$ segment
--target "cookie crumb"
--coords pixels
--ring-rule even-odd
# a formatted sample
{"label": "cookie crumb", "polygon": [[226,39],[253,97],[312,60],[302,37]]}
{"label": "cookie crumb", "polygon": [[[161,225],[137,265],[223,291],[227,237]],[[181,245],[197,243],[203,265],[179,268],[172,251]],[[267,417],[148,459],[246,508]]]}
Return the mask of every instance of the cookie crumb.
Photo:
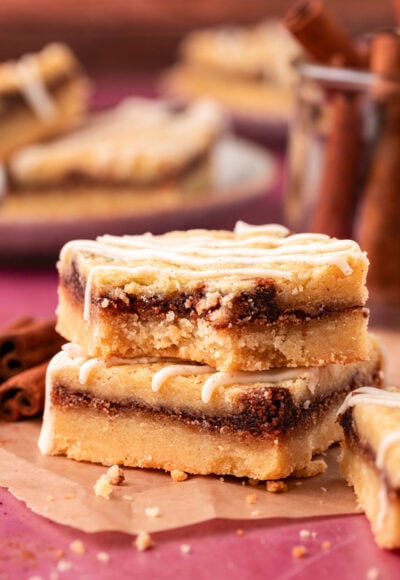
{"label": "cookie crumb", "polygon": [[63,572],[70,570],[72,567],[72,563],[66,560],[60,560],[57,565],[57,567],[58,571]]}
{"label": "cookie crumb", "polygon": [[110,560],[110,556],[108,553],[104,552],[98,552],[96,558],[101,562],[106,563]]}
{"label": "cookie crumb", "polygon": [[325,472],[327,468],[327,463],[322,459],[316,459],[311,461],[308,465],[301,469],[295,470],[292,474],[293,477],[302,478],[307,478],[316,476]]}
{"label": "cookie crumb", "polygon": [[329,550],[331,547],[331,542],[329,541],[323,541],[321,545],[322,549],[325,550]]}
{"label": "cookie crumb", "polygon": [[79,554],[84,554],[86,550],[85,551],[85,547],[82,541],[78,540],[75,540],[70,544],[70,548],[74,553]]}
{"label": "cookie crumb", "polygon": [[106,474],[102,474],[95,483],[94,488],[95,495],[101,497],[105,499],[109,499],[111,494],[113,490],[111,485]]}
{"label": "cookie crumb", "polygon": [[160,516],[160,512],[159,507],[155,506],[153,507],[149,507],[145,508],[145,515],[150,518],[156,518]]}
{"label": "cookie crumb", "polygon": [[136,539],[134,540],[134,544],[139,551],[144,551],[150,549],[154,547],[154,543],[151,537],[148,533],[144,531],[140,531],[137,535]]}
{"label": "cookie crumb", "polygon": [[173,481],[178,482],[182,482],[188,479],[188,475],[187,473],[183,471],[178,469],[173,469],[170,474]]}
{"label": "cookie crumb", "polygon": [[256,494],[248,494],[246,497],[246,503],[250,505],[255,504],[257,500],[257,498]]}
{"label": "cookie crumb", "polygon": [[306,547],[302,545],[298,545],[294,547],[293,546],[292,553],[293,557],[298,558],[304,558],[308,553]]}
{"label": "cookie crumb", "polygon": [[240,537],[244,536],[244,530],[240,528],[239,527],[236,531],[236,535]]}
{"label": "cookie crumb", "polygon": [[266,482],[266,490],[271,493],[281,493],[285,492],[289,489],[288,488],[287,484],[283,481],[279,480],[270,480]]}
{"label": "cookie crumb", "polygon": [[112,465],[108,470],[106,474],[106,476],[110,484],[116,486],[120,485],[124,482],[125,478],[125,475],[123,470],[117,465]]}
{"label": "cookie crumb", "polygon": [[180,547],[181,552],[184,554],[189,554],[191,551],[191,546],[187,544],[182,544]]}
{"label": "cookie crumb", "polygon": [[248,484],[253,487],[257,486],[259,484],[259,480],[258,479],[250,478],[248,480]]}
{"label": "cookie crumb", "polygon": [[379,576],[380,578],[380,573],[378,569],[376,568],[369,568],[367,572],[367,580],[378,580]]}

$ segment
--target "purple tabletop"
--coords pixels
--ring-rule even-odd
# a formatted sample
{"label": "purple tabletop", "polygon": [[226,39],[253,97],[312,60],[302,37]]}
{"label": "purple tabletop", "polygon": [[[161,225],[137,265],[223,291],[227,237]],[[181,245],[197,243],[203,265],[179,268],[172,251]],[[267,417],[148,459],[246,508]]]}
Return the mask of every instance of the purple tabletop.
{"label": "purple tabletop", "polygon": [[[368,523],[363,515],[297,520],[216,520],[171,531],[153,534],[155,545],[151,551],[139,552],[132,546],[132,536],[113,532],[90,534],[51,522],[35,514],[4,489],[0,487],[0,578],[96,578],[103,579],[119,577],[162,578],[190,577],[207,578],[212,573],[215,578],[268,578],[281,579],[318,577],[328,579],[380,578],[385,579],[398,578],[400,569],[400,553],[381,550],[375,545]],[[57,272],[53,269],[0,270],[0,326],[23,313],[46,318],[54,314],[57,302]],[[302,558],[293,557],[293,547],[304,545],[308,553]],[[71,548],[71,542],[81,540],[85,551],[80,555]],[[185,553],[184,545],[190,546],[190,551]]]}

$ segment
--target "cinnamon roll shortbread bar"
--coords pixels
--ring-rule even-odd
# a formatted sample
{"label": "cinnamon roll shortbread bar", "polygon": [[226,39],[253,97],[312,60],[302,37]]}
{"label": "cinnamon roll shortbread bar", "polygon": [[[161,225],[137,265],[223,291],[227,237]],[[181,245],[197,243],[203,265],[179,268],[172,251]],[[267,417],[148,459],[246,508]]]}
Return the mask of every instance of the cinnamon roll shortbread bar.
{"label": "cinnamon roll shortbread bar", "polygon": [[341,469],[349,484],[353,486],[359,502],[369,520],[377,543],[384,548],[400,548],[400,388],[377,389],[367,385],[350,393],[339,411],[340,422],[344,431],[342,446],[343,453],[341,463]]}
{"label": "cinnamon roll shortbread bar", "polygon": [[126,99],[113,108],[102,112],[92,114],[82,126],[74,132],[47,143],[25,148],[12,158],[10,165],[11,188],[18,194],[62,191],[65,196],[73,194],[77,197],[84,192],[109,192],[108,210],[112,212],[112,197],[115,192],[125,192],[131,199],[133,191],[165,184],[182,184],[194,188],[210,184],[209,159],[212,148],[225,129],[225,118],[216,106],[206,101],[198,101],[186,107],[176,107],[166,102],[135,97]]}
{"label": "cinnamon roll shortbread bar", "polygon": [[11,155],[25,145],[43,140],[72,128],[80,122],[88,107],[89,95],[89,83],[73,53],[65,44],[49,44],[38,53],[25,55],[15,61],[10,61],[0,64],[0,116],[1,122],[0,145],[0,161],[9,160]]}
{"label": "cinnamon roll shortbread bar", "polygon": [[80,344],[89,355],[103,358],[148,356],[171,357],[207,364],[221,371],[254,371],[283,366],[317,366],[333,363],[347,363],[365,359],[367,355],[367,312],[364,307],[367,294],[365,281],[369,261],[354,241],[333,239],[319,234],[290,234],[286,228],[278,225],[254,226],[238,223],[234,231],[192,230],[161,235],[125,236],[101,236],[96,241],[77,240],[67,243],[62,250],[58,264],[59,282],[58,332],[68,340]]}
{"label": "cinnamon roll shortbread bar", "polygon": [[39,446],[43,454],[62,455],[78,460],[172,471],[177,469],[194,474],[218,474],[261,479],[278,479],[309,466],[314,454],[322,451],[341,437],[341,429],[336,420],[337,409],[349,391],[361,385],[381,383],[381,357],[378,345],[371,339],[368,345],[369,361],[321,367],[286,368],[259,372],[217,372],[213,367],[170,359],[107,359],[88,358],[78,345],[68,344],[52,360],[48,368],[46,404]]}
{"label": "cinnamon roll shortbread bar", "polygon": [[179,60],[162,76],[161,87],[166,93],[188,100],[202,96],[212,98],[230,111],[240,116],[253,117],[273,116],[286,119],[293,109],[296,74],[294,64],[301,56],[301,48],[279,21],[270,19],[251,26],[222,26],[191,31],[181,42]]}

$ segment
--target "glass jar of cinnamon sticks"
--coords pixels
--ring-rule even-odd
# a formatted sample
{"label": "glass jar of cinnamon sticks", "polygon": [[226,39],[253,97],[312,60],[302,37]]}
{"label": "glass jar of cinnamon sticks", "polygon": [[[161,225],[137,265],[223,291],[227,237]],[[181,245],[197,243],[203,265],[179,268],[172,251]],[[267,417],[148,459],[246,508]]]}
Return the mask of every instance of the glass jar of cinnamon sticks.
{"label": "glass jar of cinnamon sticks", "polygon": [[353,231],[359,197],[365,182],[365,169],[372,146],[376,139],[378,125],[374,103],[371,97],[371,89],[376,77],[370,72],[305,63],[299,65],[296,106],[289,134],[287,177],[285,192],[285,212],[288,225],[295,231],[315,231],[342,238],[353,237]]}

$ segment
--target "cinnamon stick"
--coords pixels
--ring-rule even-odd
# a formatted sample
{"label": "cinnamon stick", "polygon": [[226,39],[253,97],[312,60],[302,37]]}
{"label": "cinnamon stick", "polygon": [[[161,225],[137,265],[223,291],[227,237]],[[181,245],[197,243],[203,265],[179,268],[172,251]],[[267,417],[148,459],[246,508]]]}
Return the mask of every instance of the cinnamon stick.
{"label": "cinnamon stick", "polygon": [[338,93],[333,95],[331,100],[332,112],[331,126],[325,148],[325,155],[316,203],[310,219],[309,230],[315,232],[324,233],[337,238],[347,238],[352,237],[353,225],[357,202],[363,141],[362,136],[362,126],[363,122],[360,105],[360,95]]}
{"label": "cinnamon stick", "polygon": [[0,419],[8,421],[16,421],[22,418],[32,417],[43,411],[45,394],[45,375],[49,360],[45,362],[17,374],[0,385]]}
{"label": "cinnamon stick", "polygon": [[61,346],[65,341],[55,330],[55,319],[39,321],[28,317],[18,319],[9,325],[0,332],[0,381],[3,381],[16,374],[49,359],[60,350]]}
{"label": "cinnamon stick", "polygon": [[291,7],[284,18],[283,23],[289,31],[300,43],[311,57],[321,64],[330,64],[338,59],[345,66],[363,68],[368,66],[368,58],[365,50],[359,50],[353,41],[335,17],[321,0],[301,0]]}
{"label": "cinnamon stick", "polygon": [[360,214],[358,233],[358,240],[362,248],[368,252],[370,263],[368,278],[368,284],[375,298],[388,304],[400,305],[400,35],[394,33],[380,33],[373,40],[371,50],[371,66],[373,71],[381,75],[374,92],[378,101],[379,115],[381,123]]}

